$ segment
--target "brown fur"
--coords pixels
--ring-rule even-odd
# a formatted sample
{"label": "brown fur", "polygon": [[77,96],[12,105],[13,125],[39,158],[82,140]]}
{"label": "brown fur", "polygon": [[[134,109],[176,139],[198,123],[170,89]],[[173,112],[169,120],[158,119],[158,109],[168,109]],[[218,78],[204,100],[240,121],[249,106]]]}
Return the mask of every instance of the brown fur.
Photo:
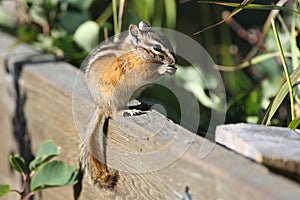
{"label": "brown fur", "polygon": [[[151,41],[154,39],[159,39],[155,42],[167,41],[164,36],[151,30],[147,23],[141,22],[139,28],[134,25],[130,26],[130,35],[121,43],[109,43],[99,48],[92,54],[90,63],[88,64],[86,72],[86,80],[89,91],[95,103],[96,109],[94,114],[88,124],[85,134],[85,140],[82,142],[80,158],[83,168],[86,168],[89,175],[94,184],[99,188],[113,189],[117,184],[119,177],[119,172],[108,167],[106,161],[106,155],[103,155],[104,159],[100,161],[92,154],[92,150],[103,148],[103,154],[105,154],[105,144],[99,147],[98,135],[106,136],[105,128],[105,119],[112,117],[117,110],[124,109],[126,105],[136,90],[145,85],[153,82],[170,70],[169,65],[174,65],[177,59],[170,53],[173,49],[169,49],[169,43],[164,44],[160,44],[165,47],[165,55],[156,56],[152,51],[152,45],[145,49],[145,44],[139,46],[138,42]],[[150,36],[154,38],[146,38]]]}
{"label": "brown fur", "polygon": [[90,172],[91,170],[91,177],[95,185],[96,185],[100,188],[113,189],[116,185],[119,178],[119,176],[118,171],[113,170],[109,170],[107,166],[98,161],[94,156],[90,154],[90,159],[91,167]]}

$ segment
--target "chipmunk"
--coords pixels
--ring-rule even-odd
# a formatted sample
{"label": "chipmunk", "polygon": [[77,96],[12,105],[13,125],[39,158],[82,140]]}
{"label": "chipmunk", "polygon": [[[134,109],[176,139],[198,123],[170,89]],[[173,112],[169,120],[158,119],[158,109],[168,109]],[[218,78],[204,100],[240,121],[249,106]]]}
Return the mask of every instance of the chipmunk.
{"label": "chipmunk", "polygon": [[102,152],[100,156],[92,151],[96,150],[105,151],[105,144],[100,144],[97,138],[101,135],[105,136],[107,129],[108,120],[118,111],[125,109],[133,93],[142,86],[152,83],[165,74],[173,75],[176,71],[175,65],[176,63],[176,58],[171,44],[163,34],[153,29],[145,22],[141,21],[138,26],[131,24],[129,28],[128,36],[122,41],[106,43],[97,48],[90,56],[87,60],[85,71],[85,77],[87,86],[90,94],[95,104],[95,111],[87,126],[82,140],[80,156],[81,167],[86,170],[92,181],[97,187],[102,188],[110,189],[114,188],[119,177],[118,171],[107,166],[105,152]]}

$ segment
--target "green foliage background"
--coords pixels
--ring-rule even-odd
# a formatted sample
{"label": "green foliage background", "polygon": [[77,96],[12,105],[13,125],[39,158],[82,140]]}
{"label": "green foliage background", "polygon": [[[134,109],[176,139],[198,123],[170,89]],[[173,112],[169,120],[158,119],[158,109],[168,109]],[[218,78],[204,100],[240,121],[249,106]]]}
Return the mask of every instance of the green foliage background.
{"label": "green foliage background", "polygon": [[[298,32],[299,28],[299,1],[292,1],[286,2],[279,8],[272,6],[278,2],[274,0],[265,0],[247,1],[245,6],[233,17],[235,24],[239,24],[237,31],[232,29],[233,25],[226,22],[195,35],[196,32],[221,20],[223,11],[233,11],[242,1],[223,1],[224,5],[211,4],[190,0],[185,1],[165,0],[127,0],[123,1],[117,0],[23,0],[9,6],[11,0],[2,0],[0,4],[0,23],[1,29],[17,36],[18,40],[15,45],[21,42],[26,42],[43,51],[52,53],[75,65],[79,66],[91,50],[105,38],[105,34],[112,37],[117,31],[117,23],[122,22],[121,31],[126,30],[129,24],[138,22],[142,20],[149,22],[151,25],[173,29],[188,35],[197,41],[208,51],[222,75],[226,90],[228,106],[226,118],[226,123],[244,122],[258,123],[262,122],[275,125],[287,126],[291,122],[289,100],[286,87],[277,95],[279,90],[286,80],[279,55],[278,47],[270,23],[269,13],[273,10],[280,9],[273,17],[279,25],[279,36],[289,72],[295,74],[293,85],[297,84],[298,77],[297,68],[299,64]],[[198,84],[202,92],[200,96],[200,90],[192,91],[198,96],[201,113],[200,131],[205,131],[210,118],[210,109],[217,109],[219,105],[206,106],[202,102],[208,97],[205,93],[209,88],[198,80],[189,78],[189,64],[179,58],[179,64],[186,73],[185,81],[189,84]],[[175,108],[177,104],[167,92],[162,92],[160,87],[154,91],[146,91],[141,99],[146,100],[159,98],[167,108],[168,114],[175,122],[179,120],[180,112]],[[300,117],[299,106],[300,101],[298,87],[294,86],[293,96],[295,100],[294,109],[296,118]],[[264,35],[262,43],[251,42],[251,38],[256,39]],[[118,17],[119,7],[123,8],[123,15],[120,21]],[[7,7],[13,7],[16,12],[8,10]],[[249,38],[242,37],[241,32]],[[227,4],[233,2],[238,4]],[[157,93],[161,94],[157,98]]]}

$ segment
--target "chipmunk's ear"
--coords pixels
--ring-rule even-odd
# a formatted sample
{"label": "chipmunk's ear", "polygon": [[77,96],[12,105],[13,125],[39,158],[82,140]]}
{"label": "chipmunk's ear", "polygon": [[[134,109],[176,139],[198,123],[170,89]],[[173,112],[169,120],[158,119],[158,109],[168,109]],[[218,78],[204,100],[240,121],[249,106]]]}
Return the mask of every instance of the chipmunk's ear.
{"label": "chipmunk's ear", "polygon": [[149,29],[150,27],[151,26],[147,23],[143,21],[142,20],[139,24],[139,29],[142,30]]}
{"label": "chipmunk's ear", "polygon": [[138,43],[141,39],[142,31],[144,31],[150,28],[150,25],[143,21],[140,22],[138,28],[136,25],[132,24],[129,27],[129,31],[132,38],[134,42]]}
{"label": "chipmunk's ear", "polygon": [[140,39],[139,40],[141,32],[140,31],[138,27],[136,25],[132,24],[129,26],[129,31],[131,36],[133,40],[133,41],[137,43]]}

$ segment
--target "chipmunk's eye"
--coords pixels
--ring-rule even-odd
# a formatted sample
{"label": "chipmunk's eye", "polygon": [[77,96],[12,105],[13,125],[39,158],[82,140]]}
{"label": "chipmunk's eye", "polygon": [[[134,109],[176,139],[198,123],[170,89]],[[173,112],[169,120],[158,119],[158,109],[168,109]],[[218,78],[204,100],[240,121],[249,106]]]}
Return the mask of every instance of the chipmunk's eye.
{"label": "chipmunk's eye", "polygon": [[161,51],[162,53],[162,47],[160,45],[156,44],[154,44],[152,48],[154,48],[152,49],[160,53]]}

